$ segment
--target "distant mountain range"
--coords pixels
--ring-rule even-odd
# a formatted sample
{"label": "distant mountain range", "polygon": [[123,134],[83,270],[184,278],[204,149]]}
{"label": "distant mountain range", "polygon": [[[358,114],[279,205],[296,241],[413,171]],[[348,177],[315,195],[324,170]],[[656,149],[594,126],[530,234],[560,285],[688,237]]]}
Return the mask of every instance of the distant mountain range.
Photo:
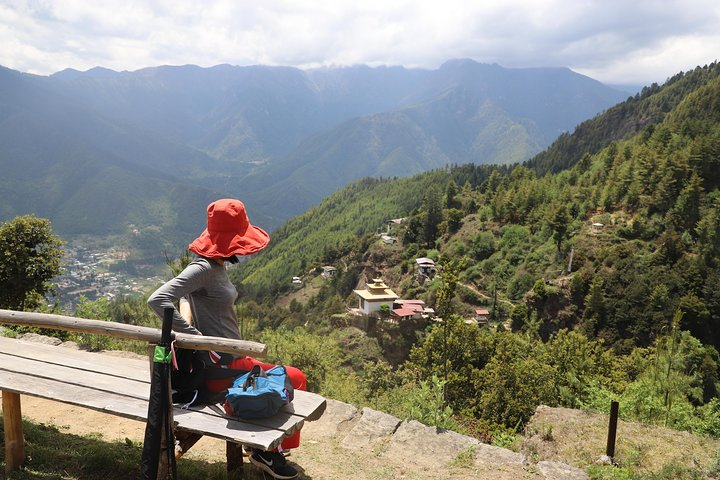
{"label": "distant mountain range", "polygon": [[101,68],[80,72],[68,69],[47,77],[30,75],[0,67],[0,221],[30,212],[51,219],[56,230],[65,236],[124,234],[130,224],[147,233],[149,244],[190,240],[204,222],[204,207],[212,199],[227,195],[244,199],[250,208],[252,221],[271,230],[349,182],[365,176],[406,176],[451,164],[522,162],[549,145],[557,136],[625,98],[626,94],[564,68],[511,69],[464,60],[451,60],[435,70],[364,66],[307,70],[283,67],[221,65],[210,68],[190,66],[148,68],[132,72],[117,72]]}

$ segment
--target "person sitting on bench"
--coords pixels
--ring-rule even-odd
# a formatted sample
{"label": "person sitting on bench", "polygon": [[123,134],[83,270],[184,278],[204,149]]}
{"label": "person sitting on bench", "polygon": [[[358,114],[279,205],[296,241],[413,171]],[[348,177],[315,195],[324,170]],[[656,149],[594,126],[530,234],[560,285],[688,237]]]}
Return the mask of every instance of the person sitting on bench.
{"label": "person sitting on bench", "polygon": [[[207,228],[189,246],[189,250],[197,256],[182,272],[156,290],[149,298],[148,304],[161,319],[166,306],[175,309],[173,320],[173,330],[183,333],[241,339],[235,308],[238,293],[227,274],[225,262],[238,263],[238,256],[257,253],[268,245],[270,238],[264,230],[250,223],[243,202],[235,199],[220,199],[207,206]],[[297,470],[288,464],[281,451],[299,446],[299,431],[284,440],[279,451],[269,452],[254,450],[249,457],[251,462],[277,479],[291,479],[297,476]],[[209,352],[206,365],[225,365],[233,369],[250,370],[254,364],[266,370],[273,366],[249,357],[236,357],[230,354]],[[299,369],[287,365],[286,370],[295,390],[307,390],[306,377]],[[216,392],[230,388],[233,378],[208,380],[207,385],[209,390]],[[177,306],[182,298],[187,299],[194,325],[181,315]]]}

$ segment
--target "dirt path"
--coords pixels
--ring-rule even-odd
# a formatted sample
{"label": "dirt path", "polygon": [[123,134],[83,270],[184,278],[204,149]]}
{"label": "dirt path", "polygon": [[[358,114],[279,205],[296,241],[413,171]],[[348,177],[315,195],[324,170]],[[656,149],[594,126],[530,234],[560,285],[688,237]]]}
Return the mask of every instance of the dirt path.
{"label": "dirt path", "polygon": [[[487,295],[483,293],[473,286],[469,284],[459,282],[458,285],[471,291],[483,299],[491,301],[492,297]],[[511,302],[509,300],[498,298],[496,302],[508,304],[511,307],[516,306]]]}

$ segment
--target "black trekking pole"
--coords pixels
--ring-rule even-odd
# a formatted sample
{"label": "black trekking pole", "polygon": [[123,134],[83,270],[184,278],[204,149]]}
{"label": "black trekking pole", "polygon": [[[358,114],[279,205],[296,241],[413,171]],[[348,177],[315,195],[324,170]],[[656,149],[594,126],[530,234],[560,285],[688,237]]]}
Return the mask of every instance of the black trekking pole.
{"label": "black trekking pole", "polygon": [[161,454],[163,436],[165,436],[165,445],[168,462],[167,464],[171,478],[176,479],[176,469],[174,451],[174,439],[171,422],[172,406],[169,387],[170,364],[172,360],[172,355],[170,347],[172,322],[174,309],[167,307],[164,311],[161,339],[154,352],[151,379],[151,384],[147,419],[141,463],[141,479],[146,480],[157,480],[159,466]]}

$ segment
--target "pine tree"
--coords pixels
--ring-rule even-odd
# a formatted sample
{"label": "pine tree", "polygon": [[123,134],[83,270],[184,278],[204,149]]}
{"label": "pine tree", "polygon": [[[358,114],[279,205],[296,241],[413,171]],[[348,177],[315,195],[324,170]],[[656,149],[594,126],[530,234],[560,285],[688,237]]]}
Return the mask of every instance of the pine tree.
{"label": "pine tree", "polygon": [[424,244],[430,247],[434,246],[436,240],[439,232],[438,227],[442,220],[442,210],[440,202],[440,196],[436,187],[431,187],[427,192],[424,198],[424,209],[423,236]]}
{"label": "pine tree", "polygon": [[695,235],[695,229],[700,219],[700,207],[703,194],[702,180],[697,173],[693,173],[687,183],[678,196],[677,200],[673,209],[673,218],[677,225],[680,229],[689,231]]}
{"label": "pine tree", "polygon": [[561,251],[562,244],[566,237],[571,219],[565,204],[558,204],[551,208],[548,217],[547,221],[553,233],[553,238],[556,245],[558,254],[560,254],[562,250]]}
{"label": "pine tree", "polygon": [[457,199],[459,189],[456,183],[453,179],[450,179],[447,186],[445,194],[445,208],[454,208],[459,209],[461,206]]}

